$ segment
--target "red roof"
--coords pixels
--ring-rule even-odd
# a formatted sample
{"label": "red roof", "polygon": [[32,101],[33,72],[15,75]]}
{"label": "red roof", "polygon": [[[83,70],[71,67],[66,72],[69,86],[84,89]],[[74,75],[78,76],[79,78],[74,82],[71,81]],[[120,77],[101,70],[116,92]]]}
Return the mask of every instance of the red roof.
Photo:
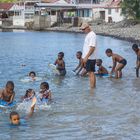
{"label": "red roof", "polygon": [[121,0],[112,0],[110,4],[107,6],[112,7],[119,7],[121,2]]}
{"label": "red roof", "polygon": [[2,10],[6,11],[10,10],[10,8],[15,4],[11,3],[0,3],[0,10]]}

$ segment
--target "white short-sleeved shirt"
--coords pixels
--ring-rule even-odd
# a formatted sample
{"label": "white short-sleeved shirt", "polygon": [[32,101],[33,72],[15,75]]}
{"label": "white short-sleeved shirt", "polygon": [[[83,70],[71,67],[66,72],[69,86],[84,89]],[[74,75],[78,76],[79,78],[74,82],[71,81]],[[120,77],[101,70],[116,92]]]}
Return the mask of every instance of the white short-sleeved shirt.
{"label": "white short-sleeved shirt", "polygon": [[91,31],[86,35],[84,43],[83,50],[82,58],[85,58],[88,53],[90,49],[90,47],[95,47],[95,51],[90,55],[88,59],[92,60],[95,59],[96,59],[95,53],[96,49],[96,34],[92,31]]}

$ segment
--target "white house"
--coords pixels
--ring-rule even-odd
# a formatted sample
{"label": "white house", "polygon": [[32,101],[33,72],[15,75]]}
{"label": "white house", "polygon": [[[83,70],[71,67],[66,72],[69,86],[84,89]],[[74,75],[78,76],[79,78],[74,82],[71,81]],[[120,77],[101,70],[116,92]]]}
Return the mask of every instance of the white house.
{"label": "white house", "polygon": [[109,0],[105,2],[97,5],[93,5],[93,20],[100,19],[104,20],[106,22],[118,22],[123,20],[124,18],[123,14],[122,16],[121,14],[121,10],[122,10],[120,6],[121,0]]}
{"label": "white house", "polygon": [[107,4],[105,8],[106,9],[105,12],[106,10],[105,15],[105,21],[108,22],[118,22],[123,20],[124,18],[123,14],[122,16],[121,14],[121,10],[122,10],[120,6],[121,2],[121,0],[113,0],[108,4]]}
{"label": "white house", "polygon": [[[2,20],[7,19],[9,20],[9,24],[11,21],[12,25],[15,25],[24,26],[24,10],[23,6],[13,3],[0,3],[0,7],[1,19],[1,23],[2,25]],[[2,16],[5,15],[7,16]]]}

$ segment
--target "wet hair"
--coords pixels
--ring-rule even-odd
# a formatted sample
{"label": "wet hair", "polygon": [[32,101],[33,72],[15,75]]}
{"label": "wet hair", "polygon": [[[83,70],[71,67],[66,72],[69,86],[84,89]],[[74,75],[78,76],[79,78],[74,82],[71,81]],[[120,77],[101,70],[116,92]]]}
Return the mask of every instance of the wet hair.
{"label": "wet hair", "polygon": [[82,55],[82,52],[81,51],[77,51],[77,55],[78,54]]}
{"label": "wet hair", "polygon": [[132,49],[138,49],[138,45],[137,44],[133,44],[132,47]]}
{"label": "wet hair", "polygon": [[106,48],[106,53],[112,53],[112,51],[109,47],[107,50]]}
{"label": "wet hair", "polygon": [[[33,90],[34,89],[30,89],[26,90],[26,92],[24,96],[24,98],[28,98],[28,93],[32,92]],[[34,94],[35,96],[35,91]]]}
{"label": "wet hair", "polygon": [[16,111],[12,111],[9,116],[10,119],[12,119],[12,116],[16,115],[20,116],[19,115]]}
{"label": "wet hair", "polygon": [[29,74],[30,77],[32,73],[33,74],[34,74],[35,77],[36,75],[37,74],[33,71],[32,70]]}
{"label": "wet hair", "polygon": [[100,61],[98,62],[102,63],[102,59],[98,59],[95,61]]}
{"label": "wet hair", "polygon": [[64,52],[59,52],[58,55],[62,55],[60,56],[64,57]]}
{"label": "wet hair", "polygon": [[6,87],[10,86],[14,88],[14,82],[12,81],[8,81],[7,80]]}
{"label": "wet hair", "polygon": [[47,89],[49,89],[49,85],[48,82],[43,82],[39,85],[45,87]]}

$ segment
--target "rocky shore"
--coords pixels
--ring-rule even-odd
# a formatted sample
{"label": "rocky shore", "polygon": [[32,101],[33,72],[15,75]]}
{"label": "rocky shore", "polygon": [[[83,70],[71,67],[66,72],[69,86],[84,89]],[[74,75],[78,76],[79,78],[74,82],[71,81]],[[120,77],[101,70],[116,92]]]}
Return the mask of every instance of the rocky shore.
{"label": "rocky shore", "polygon": [[[127,24],[123,22],[119,22],[121,23],[100,23],[102,24],[95,23],[91,23],[91,26],[95,33],[99,35],[109,36],[120,39],[125,40],[131,42],[140,44],[140,24]],[[54,31],[71,32],[83,32],[77,27],[70,27],[62,26],[64,27],[59,27],[47,28],[44,30],[50,31]]]}

